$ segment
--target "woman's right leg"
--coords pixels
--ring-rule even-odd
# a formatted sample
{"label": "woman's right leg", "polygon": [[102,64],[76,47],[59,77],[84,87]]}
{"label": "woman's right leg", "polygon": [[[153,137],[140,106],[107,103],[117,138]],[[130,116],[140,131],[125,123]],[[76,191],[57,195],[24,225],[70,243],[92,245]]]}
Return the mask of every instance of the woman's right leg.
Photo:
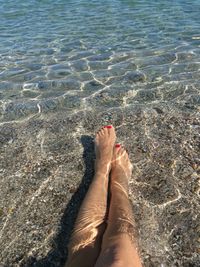
{"label": "woman's right leg", "polygon": [[96,160],[95,167],[95,174],[91,184],[80,208],[76,221],[73,233],[70,242],[68,246],[68,260],[65,267],[94,267],[101,250],[102,237],[105,230],[105,219],[107,211],[108,180],[113,154],[113,148],[116,138],[115,131],[113,126],[108,126],[103,128],[96,134],[95,141]]}
{"label": "woman's right leg", "polygon": [[111,183],[110,187],[111,197],[108,220],[107,227],[103,237],[101,252],[96,264],[95,267],[140,267],[142,266],[138,251],[137,252],[136,239],[134,233],[135,228],[134,223],[132,209],[130,202],[128,198],[128,181],[131,175],[132,171],[132,166],[129,160],[128,155],[125,149],[117,145],[114,149],[112,166],[111,173]]}

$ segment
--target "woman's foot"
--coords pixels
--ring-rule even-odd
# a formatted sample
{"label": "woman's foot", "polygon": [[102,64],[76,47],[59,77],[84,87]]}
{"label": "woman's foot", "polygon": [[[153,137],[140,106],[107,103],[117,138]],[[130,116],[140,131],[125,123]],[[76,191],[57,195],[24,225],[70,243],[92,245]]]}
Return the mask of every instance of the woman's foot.
{"label": "woman's foot", "polygon": [[113,150],[112,167],[112,172],[117,172],[119,176],[120,174],[126,177],[128,181],[130,179],[132,172],[132,165],[129,158],[128,154],[124,147],[123,148],[120,144],[116,144]]}
{"label": "woman's foot", "polygon": [[115,143],[116,137],[115,130],[113,126],[111,125],[101,128],[97,133],[95,138],[95,142],[96,162],[96,171],[98,171],[103,168],[104,169],[106,168],[107,171],[111,170],[110,169],[111,163],[113,156],[113,148]]}

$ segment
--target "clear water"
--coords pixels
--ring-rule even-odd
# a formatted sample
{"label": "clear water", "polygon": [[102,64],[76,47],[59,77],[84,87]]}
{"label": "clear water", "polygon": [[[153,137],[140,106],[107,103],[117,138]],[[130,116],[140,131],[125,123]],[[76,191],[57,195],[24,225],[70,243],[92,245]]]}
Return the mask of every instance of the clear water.
{"label": "clear water", "polygon": [[[198,223],[199,199],[199,186],[198,182],[200,161],[199,157],[200,95],[200,0],[151,0],[72,0],[5,0],[0,0],[0,244],[0,266],[65,266],[67,239],[71,230],[68,225],[73,224],[72,215],[76,212],[81,200],[80,194],[74,194],[78,186],[87,186],[92,178],[94,157],[92,143],[92,137],[95,131],[104,124],[111,123],[116,127],[118,141],[128,148],[131,161],[134,166],[134,174],[130,181],[130,195],[139,232],[139,241],[145,266],[188,266],[199,267]],[[33,264],[26,264],[30,257]]]}
{"label": "clear water", "polygon": [[108,108],[118,106],[151,104],[157,102],[185,103],[191,98],[194,105],[199,104],[200,34],[200,1],[146,1],[120,1],[116,0],[108,1],[88,1],[84,0],[70,1],[29,1],[19,0],[17,1],[0,1],[0,114],[2,123],[15,120],[21,120],[35,114],[50,112],[66,109],[71,112],[88,109]]}

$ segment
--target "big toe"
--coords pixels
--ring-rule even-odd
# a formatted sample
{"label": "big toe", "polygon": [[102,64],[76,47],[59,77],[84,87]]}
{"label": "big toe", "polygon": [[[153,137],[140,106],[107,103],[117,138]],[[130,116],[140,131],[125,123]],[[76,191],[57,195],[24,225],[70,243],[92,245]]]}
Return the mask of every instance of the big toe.
{"label": "big toe", "polygon": [[111,125],[109,126],[107,126],[108,131],[109,135],[112,135],[115,139],[116,137],[115,128]]}
{"label": "big toe", "polygon": [[117,161],[120,162],[124,162],[129,161],[129,157],[127,152],[125,148],[120,144],[116,144],[113,150],[113,162]]}

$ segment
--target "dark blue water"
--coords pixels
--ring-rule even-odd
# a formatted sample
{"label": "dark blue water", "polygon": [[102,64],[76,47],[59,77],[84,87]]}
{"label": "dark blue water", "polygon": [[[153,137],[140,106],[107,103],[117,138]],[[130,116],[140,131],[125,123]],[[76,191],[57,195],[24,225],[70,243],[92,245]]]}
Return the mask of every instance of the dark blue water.
{"label": "dark blue water", "polygon": [[22,119],[32,114],[65,109],[72,111],[82,109],[102,107],[103,103],[97,99],[103,92],[108,99],[104,107],[122,106],[149,103],[156,101],[184,101],[192,96],[199,99],[200,39],[200,1],[125,1],[88,1],[84,0],[74,1],[23,1],[0,1],[0,103],[1,121],[6,121]]}

